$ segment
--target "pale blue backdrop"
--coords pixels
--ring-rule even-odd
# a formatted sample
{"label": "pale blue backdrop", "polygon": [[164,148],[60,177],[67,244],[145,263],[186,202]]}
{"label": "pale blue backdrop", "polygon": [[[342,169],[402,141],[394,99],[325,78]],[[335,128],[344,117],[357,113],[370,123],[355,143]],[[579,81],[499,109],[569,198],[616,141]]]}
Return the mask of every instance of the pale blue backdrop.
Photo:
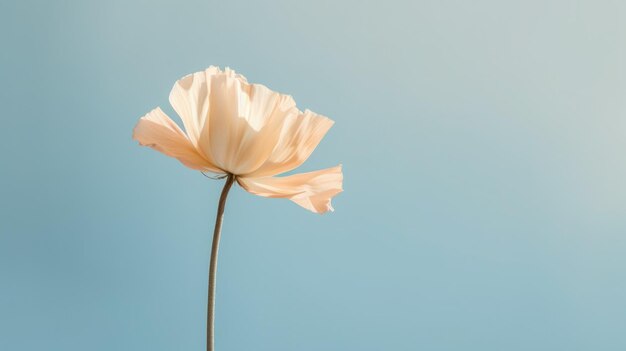
{"label": "pale blue backdrop", "polygon": [[212,65],[230,66],[254,81],[293,95],[300,106],[332,117],[337,123],[302,170],[344,165],[346,191],[335,199],[335,213],[318,217],[285,200],[259,198],[235,188],[228,205],[219,266],[217,338],[218,351],[267,350],[277,351],[550,350],[626,350],[626,3],[622,1],[489,1],[280,1],[4,1],[0,3],[0,152],[0,351],[203,350],[209,237],[221,182],[210,180],[170,159],[131,140],[131,131],[138,118],[157,105],[171,112],[167,97],[174,80]]}

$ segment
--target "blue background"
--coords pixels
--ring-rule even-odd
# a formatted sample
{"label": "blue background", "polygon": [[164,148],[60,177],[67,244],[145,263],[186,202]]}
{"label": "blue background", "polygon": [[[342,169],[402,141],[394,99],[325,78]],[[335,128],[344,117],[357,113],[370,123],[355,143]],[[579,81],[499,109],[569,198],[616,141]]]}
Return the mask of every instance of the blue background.
{"label": "blue background", "polygon": [[211,180],[130,139],[137,118],[159,105],[172,114],[167,98],[174,80],[212,65],[230,66],[254,81],[294,96],[299,105],[331,117],[337,122],[302,170],[312,170],[344,163],[345,191],[334,200],[336,212],[319,217],[288,201],[260,198],[235,188],[229,200],[220,255],[217,310],[217,349],[222,350],[626,350],[626,4],[622,1],[439,1],[258,1],[3,1],[0,5],[0,132],[0,350],[204,350],[206,286],[210,238],[221,182]]}

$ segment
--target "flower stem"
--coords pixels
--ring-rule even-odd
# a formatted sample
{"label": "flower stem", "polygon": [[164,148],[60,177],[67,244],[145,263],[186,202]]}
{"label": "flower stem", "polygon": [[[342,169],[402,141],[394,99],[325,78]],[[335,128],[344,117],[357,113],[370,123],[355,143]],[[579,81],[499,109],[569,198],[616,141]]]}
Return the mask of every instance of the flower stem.
{"label": "flower stem", "polygon": [[216,273],[217,275],[217,263],[219,244],[222,224],[227,196],[230,189],[235,179],[235,175],[229,174],[224,185],[219,201],[213,237],[212,244],[209,270],[208,293],[207,322],[207,339],[206,343],[207,351],[214,351],[214,331],[215,309]]}

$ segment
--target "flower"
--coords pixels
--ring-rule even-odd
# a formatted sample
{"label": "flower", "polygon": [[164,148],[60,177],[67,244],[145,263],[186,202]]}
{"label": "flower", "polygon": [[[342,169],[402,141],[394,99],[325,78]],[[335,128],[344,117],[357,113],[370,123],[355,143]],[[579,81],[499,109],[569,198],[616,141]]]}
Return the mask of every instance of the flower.
{"label": "flower", "polygon": [[307,110],[303,112],[298,109],[292,97],[272,91],[263,85],[248,83],[245,77],[228,68],[223,71],[211,65],[208,69],[184,77],[175,83],[169,97],[170,103],[183,122],[185,132],[158,107],[142,117],[134,128],[133,137],[140,145],[147,146],[177,159],[187,167],[220,175],[233,175],[240,186],[250,193],[265,197],[286,198],[315,213],[322,213],[333,210],[330,199],[342,191],[343,175],[341,165],[317,171],[278,177],[275,176],[290,171],[300,166],[310,155],[334,122],[328,118]]}

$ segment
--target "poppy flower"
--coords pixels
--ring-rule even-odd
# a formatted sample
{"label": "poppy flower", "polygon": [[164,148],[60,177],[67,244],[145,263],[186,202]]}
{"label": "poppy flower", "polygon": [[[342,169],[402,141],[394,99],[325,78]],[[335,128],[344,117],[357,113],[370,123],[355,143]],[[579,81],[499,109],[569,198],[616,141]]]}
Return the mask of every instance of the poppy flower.
{"label": "poppy flower", "polygon": [[342,190],[343,175],[341,165],[312,172],[281,176],[276,176],[296,169],[307,159],[333,124],[330,119],[307,110],[303,112],[299,110],[291,96],[277,93],[260,84],[251,84],[241,75],[227,68],[223,71],[213,66],[206,70],[189,75],[176,82],[170,94],[170,103],[183,122],[185,132],[159,108],[153,110],[139,120],[133,132],[133,137],[142,145],[147,146],[177,159],[187,167],[203,172],[211,172],[219,178],[227,178],[219,200],[213,236],[209,266],[206,346],[208,351],[214,351],[215,298],[218,251],[226,200],[229,191],[235,181],[248,192],[265,197],[286,198],[315,213],[323,213],[332,210],[331,199]]}
{"label": "poppy flower", "polygon": [[141,145],[148,146],[164,154],[175,158],[189,168],[222,176],[229,176],[248,192],[261,196],[275,198],[286,198],[315,213],[323,213],[332,210],[331,199],[342,191],[343,178],[341,165],[312,172],[281,176],[277,175],[294,170],[305,162],[333,124],[332,120],[308,110],[300,111],[291,96],[275,92],[260,84],[249,84],[245,77],[228,68],[223,71],[216,67],[212,66],[204,71],[188,75],[177,81],[171,91],[169,101],[182,120],[184,131],[158,107],[140,119],[133,131],[133,136]]}

